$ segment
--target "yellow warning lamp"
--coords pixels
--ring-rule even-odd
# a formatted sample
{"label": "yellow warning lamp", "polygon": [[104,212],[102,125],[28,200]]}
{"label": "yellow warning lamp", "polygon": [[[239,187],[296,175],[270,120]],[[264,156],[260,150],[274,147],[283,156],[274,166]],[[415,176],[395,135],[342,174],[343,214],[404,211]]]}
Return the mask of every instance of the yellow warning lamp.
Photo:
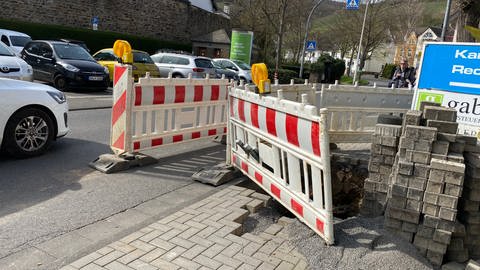
{"label": "yellow warning lamp", "polygon": [[258,93],[263,94],[269,93],[271,92],[270,81],[268,78],[268,71],[266,65],[263,63],[257,63],[252,65],[251,69],[252,77],[253,82],[254,82],[258,89]]}
{"label": "yellow warning lamp", "polygon": [[115,55],[121,58],[123,63],[128,64],[132,64],[133,62],[133,56],[131,46],[128,42],[129,41],[121,40],[116,40],[113,46],[113,51]]}

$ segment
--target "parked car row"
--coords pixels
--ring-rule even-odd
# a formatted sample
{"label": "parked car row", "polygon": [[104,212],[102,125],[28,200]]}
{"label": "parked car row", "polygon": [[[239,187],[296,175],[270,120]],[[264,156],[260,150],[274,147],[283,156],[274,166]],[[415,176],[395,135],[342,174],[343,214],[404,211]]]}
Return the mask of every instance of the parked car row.
{"label": "parked car row", "polygon": [[[115,55],[112,48],[103,49],[91,55],[89,49],[83,41],[69,39],[49,40],[33,40],[28,35],[18,32],[0,29],[0,56],[10,57],[10,61],[0,61],[0,77],[7,77],[30,81],[35,80],[44,81],[52,84],[60,90],[85,88],[89,89],[104,90],[113,82],[113,68],[116,63],[122,63],[121,58]],[[133,74],[135,81],[149,72],[151,77],[167,77],[171,73],[174,78],[187,78],[190,73],[193,78],[205,78],[207,74],[211,78],[225,78],[238,81],[243,80],[248,83],[252,83],[250,67],[241,61],[226,59],[212,59],[205,57],[182,54],[161,52],[151,56],[145,52],[133,49]]]}

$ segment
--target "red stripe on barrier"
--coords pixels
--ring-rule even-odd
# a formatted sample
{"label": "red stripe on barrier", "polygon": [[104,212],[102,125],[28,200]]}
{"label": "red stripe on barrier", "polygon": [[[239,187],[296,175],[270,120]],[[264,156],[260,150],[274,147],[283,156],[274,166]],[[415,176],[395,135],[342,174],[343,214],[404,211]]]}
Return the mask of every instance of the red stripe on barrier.
{"label": "red stripe on barrier", "polygon": [[293,199],[291,199],[291,205],[292,209],[296,212],[301,216],[303,217],[303,206],[297,202]]}
{"label": "red stripe on barrier", "polygon": [[227,133],[227,127],[224,127],[223,132],[223,133]]}
{"label": "red stripe on barrier", "polygon": [[208,136],[211,136],[216,135],[217,132],[216,129],[211,129],[209,130],[208,131]]}
{"label": "red stripe on barrier", "polygon": [[241,163],[241,167],[243,171],[244,170],[247,174],[248,172],[248,164],[242,161]]}
{"label": "red stripe on barrier", "polygon": [[268,133],[272,135],[277,136],[276,127],[276,111],[272,109],[268,108],[266,108],[266,119],[267,129]]}
{"label": "red stripe on barrier", "polygon": [[261,184],[263,184],[263,176],[257,172],[255,172],[255,179]]}
{"label": "red stripe on barrier", "polygon": [[140,86],[135,86],[135,97],[134,106],[140,106],[142,102],[142,87]]}
{"label": "red stripe on barrier", "polygon": [[259,128],[258,113],[258,104],[251,103],[251,107],[250,105],[251,111],[251,115],[252,125],[256,127],[257,128]]}
{"label": "red stripe on barrier", "polygon": [[140,149],[140,142],[134,142],[133,145],[134,150],[136,150]]}
{"label": "red stripe on barrier", "polygon": [[202,101],[203,99],[203,86],[201,85],[195,85],[194,88],[194,102]]}
{"label": "red stripe on barrier", "polygon": [[185,101],[185,93],[186,89],[185,86],[175,86],[175,98],[174,103],[184,103]]}
{"label": "red stripe on barrier", "polygon": [[245,122],[245,111],[244,109],[245,101],[240,99],[238,101],[238,107],[239,117],[241,121]]}
{"label": "red stripe on barrier", "polygon": [[115,142],[111,145],[114,147],[120,149],[125,149],[125,132],[122,132]]}
{"label": "red stripe on barrier", "polygon": [[220,88],[219,90],[219,85],[212,85],[211,88],[211,98],[212,102],[214,100],[218,100],[219,98]]}
{"label": "red stripe on barrier", "polygon": [[281,199],[281,190],[276,186],[272,183],[270,188],[272,193],[278,198]]}
{"label": "red stripe on barrier", "polygon": [[125,67],[115,66],[114,69],[114,76],[113,85],[116,85],[118,82],[120,78],[125,72],[127,69],[127,67]]}
{"label": "red stripe on barrier", "polygon": [[200,138],[201,137],[201,133],[199,132],[193,132],[192,135],[192,139]]}
{"label": "red stripe on barrier", "polygon": [[288,114],[286,114],[286,124],[285,122],[286,130],[286,134],[288,142],[298,147],[299,146],[298,135],[298,118],[292,115]]}
{"label": "red stripe on barrier", "polygon": [[317,230],[323,234],[324,234],[324,222],[317,218],[316,221],[316,226]]}
{"label": "red stripe on barrier", "polygon": [[173,139],[173,143],[183,141],[183,135],[176,135],[174,137],[173,135],[172,141]]}
{"label": "red stripe on barrier", "polygon": [[125,111],[126,107],[126,91],[124,91],[120,97],[114,105],[112,109],[112,126],[115,125],[115,124],[120,117]]}
{"label": "red stripe on barrier", "polygon": [[154,86],[153,91],[154,89],[154,93],[153,104],[164,104],[165,100],[165,87],[163,86]]}
{"label": "red stripe on barrier", "polygon": [[156,139],[152,139],[152,143],[151,141],[152,147],[155,146],[163,145],[163,138],[158,138]]}
{"label": "red stripe on barrier", "polygon": [[320,132],[319,123],[317,122],[312,122],[311,131],[311,135],[312,147],[314,155],[319,156],[321,156],[320,142],[319,140]]}
{"label": "red stripe on barrier", "polygon": [[237,159],[236,155],[232,154],[232,161],[235,165],[237,163]]}

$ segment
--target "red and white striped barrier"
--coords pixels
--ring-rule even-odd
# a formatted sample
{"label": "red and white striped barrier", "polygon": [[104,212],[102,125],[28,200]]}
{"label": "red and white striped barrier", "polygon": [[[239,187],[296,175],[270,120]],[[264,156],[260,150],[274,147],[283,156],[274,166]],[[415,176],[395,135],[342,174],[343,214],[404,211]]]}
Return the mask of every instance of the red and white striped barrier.
{"label": "red and white striped barrier", "polygon": [[112,131],[111,148],[117,154],[138,152],[142,150],[156,148],[177,143],[213,137],[226,134],[227,115],[228,79],[210,79],[144,78],[140,78],[138,83],[132,83],[131,68],[123,65],[116,65],[114,76],[114,105],[112,115]]}
{"label": "red and white striped barrier", "polygon": [[229,141],[232,159],[232,164],[254,181],[281,203],[322,237],[329,245],[334,243],[329,143],[326,125],[326,112],[322,111],[319,116],[317,107],[270,96],[261,96],[250,91],[237,88],[230,90],[230,104],[229,127]]}

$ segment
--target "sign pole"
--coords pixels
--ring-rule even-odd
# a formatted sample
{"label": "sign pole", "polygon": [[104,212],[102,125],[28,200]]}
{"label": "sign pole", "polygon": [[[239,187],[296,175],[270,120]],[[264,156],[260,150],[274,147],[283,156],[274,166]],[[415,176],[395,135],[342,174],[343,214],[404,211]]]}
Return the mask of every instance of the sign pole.
{"label": "sign pole", "polygon": [[370,0],[367,0],[366,2],[366,6],[364,16],[361,33],[358,49],[357,54],[356,62],[356,66],[354,74],[354,78],[353,78],[352,82],[354,85],[356,81],[357,83],[358,75],[358,71],[360,64],[360,57],[362,46],[364,31],[366,20],[367,15],[368,11],[368,7]]}
{"label": "sign pole", "polygon": [[305,50],[307,39],[309,28],[310,20],[312,15],[314,11],[323,1],[324,0],[319,0],[314,6],[311,10],[308,16],[306,23],[306,28],[303,42],[302,47],[302,52],[300,56],[301,57],[300,60],[301,65],[300,67],[299,78],[303,78],[303,71]]}

